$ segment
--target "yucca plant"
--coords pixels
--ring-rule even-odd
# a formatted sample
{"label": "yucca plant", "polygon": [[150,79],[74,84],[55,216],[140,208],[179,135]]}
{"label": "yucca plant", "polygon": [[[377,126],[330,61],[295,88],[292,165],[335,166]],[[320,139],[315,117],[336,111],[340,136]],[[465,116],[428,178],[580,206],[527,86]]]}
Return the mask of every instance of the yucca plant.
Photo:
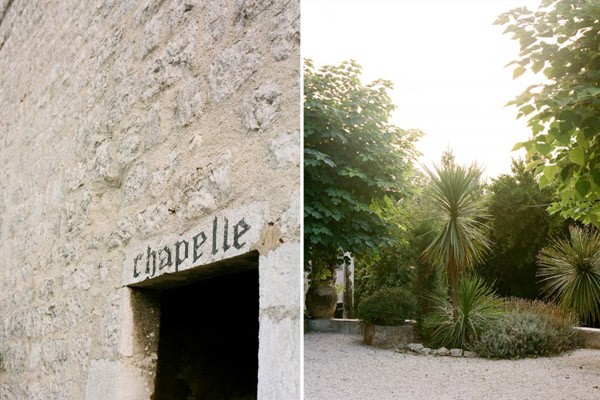
{"label": "yucca plant", "polygon": [[570,229],[570,239],[553,239],[548,246],[543,249],[538,256],[538,263],[539,267],[537,275],[540,280],[542,292],[548,297],[557,299],[559,304],[564,308],[573,310],[586,322],[600,321],[600,234],[592,228],[587,229],[572,225]]}
{"label": "yucca plant", "polygon": [[454,319],[458,316],[458,301],[456,292],[459,279],[462,272],[471,267],[477,262],[482,260],[483,256],[491,245],[486,233],[485,226],[483,222],[487,216],[482,199],[479,181],[481,176],[481,170],[475,165],[464,167],[451,162],[441,167],[435,166],[435,173],[425,167],[426,171],[431,179],[431,198],[436,208],[440,211],[442,222],[442,227],[432,242],[423,252],[424,261],[445,267],[450,285]]}
{"label": "yucca plant", "polygon": [[458,314],[457,319],[453,317],[453,305],[446,296],[438,296],[434,295],[429,298],[433,305],[433,311],[424,318],[425,330],[429,336],[430,345],[437,347],[444,346],[450,348],[468,348],[470,343],[495,322],[505,315],[502,300],[494,294],[493,290],[478,276],[465,276],[459,280],[456,290],[457,308]]}

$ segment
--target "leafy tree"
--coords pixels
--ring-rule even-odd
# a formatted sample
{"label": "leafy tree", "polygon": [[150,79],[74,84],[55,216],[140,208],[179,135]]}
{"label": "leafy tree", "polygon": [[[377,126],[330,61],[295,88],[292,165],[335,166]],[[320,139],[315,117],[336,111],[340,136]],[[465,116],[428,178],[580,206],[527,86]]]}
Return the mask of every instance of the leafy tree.
{"label": "leafy tree", "polygon": [[487,217],[482,198],[480,183],[481,172],[477,166],[464,167],[448,161],[443,167],[435,166],[435,172],[425,168],[431,180],[431,198],[440,215],[442,226],[433,241],[423,252],[424,261],[436,265],[445,266],[448,280],[450,284],[453,316],[456,321],[458,317],[458,309],[457,288],[460,276],[463,271],[481,261],[484,253],[490,248],[490,242],[486,234],[485,226],[482,220]]}
{"label": "leafy tree", "polygon": [[417,303],[417,320],[421,320],[423,315],[431,311],[432,302],[422,294],[427,293],[442,295],[447,294],[447,287],[444,283],[441,267],[423,261],[420,254],[432,242],[435,232],[437,219],[431,217],[434,212],[430,203],[426,201],[428,181],[422,173],[415,171],[415,175],[411,180],[413,188],[413,195],[400,201],[389,205],[386,209],[386,215],[391,216],[398,221],[392,226],[399,227],[402,222],[402,229],[397,229],[393,232],[394,240],[392,244],[379,246],[376,252],[361,256],[360,263],[355,264],[355,303],[358,308],[364,299],[384,287],[393,288],[401,288],[411,292]]}
{"label": "leafy tree", "polygon": [[564,308],[575,310],[586,322],[591,323],[600,321],[600,233],[595,230],[572,226],[570,230],[570,240],[564,239],[554,239],[549,246],[543,249],[539,256],[540,269],[538,275],[541,280],[543,290],[549,297],[557,297],[559,302]]}
{"label": "leafy tree", "polygon": [[391,124],[389,119],[395,107],[387,92],[392,89],[391,81],[379,80],[364,85],[360,80],[361,68],[355,61],[347,61],[338,66],[325,66],[317,70],[310,60],[305,60],[304,76],[304,219],[305,259],[322,266],[336,264],[341,250],[357,253],[365,252],[391,240],[390,224],[394,221],[386,218],[384,201],[396,201],[409,193],[410,187],[407,177],[412,169],[412,160],[416,154],[414,144],[419,135],[417,131],[405,131]]}
{"label": "leafy tree", "polygon": [[532,139],[516,145],[515,150],[524,146],[531,160],[528,166],[539,178],[540,187],[554,185],[561,198],[551,208],[551,212],[560,212],[562,216],[571,218],[600,227],[600,104],[600,21],[600,5],[599,1],[577,0],[543,0],[538,10],[534,12],[524,8],[518,8],[498,16],[496,24],[507,25],[505,33],[513,33],[513,39],[519,41],[521,49],[518,60],[512,62],[516,67],[513,73],[515,79],[529,69],[535,73],[542,72],[548,78],[547,82],[529,88],[509,104],[515,104],[519,109],[518,117],[528,117],[528,124],[532,131]]}
{"label": "leafy tree", "polygon": [[511,174],[502,175],[494,179],[487,189],[487,206],[489,214],[490,238],[494,245],[491,253],[485,262],[475,267],[477,271],[489,283],[495,286],[500,295],[537,298],[538,290],[536,275],[537,267],[536,258],[538,253],[547,243],[549,237],[566,228],[566,223],[557,215],[552,216],[546,211],[547,205],[555,199],[554,192],[550,187],[540,189],[532,171],[526,171],[524,160],[513,161]]}

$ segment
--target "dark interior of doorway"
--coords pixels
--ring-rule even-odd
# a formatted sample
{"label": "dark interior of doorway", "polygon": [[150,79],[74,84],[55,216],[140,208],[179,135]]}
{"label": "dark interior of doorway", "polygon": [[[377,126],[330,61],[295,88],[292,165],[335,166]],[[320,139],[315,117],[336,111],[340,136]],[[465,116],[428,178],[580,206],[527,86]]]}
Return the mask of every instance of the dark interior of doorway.
{"label": "dark interior of doorway", "polygon": [[156,400],[226,399],[245,400],[256,399],[258,364],[258,321],[259,299],[258,267],[250,270],[212,278],[177,288],[166,290],[161,293],[161,314],[158,365],[156,383]]}

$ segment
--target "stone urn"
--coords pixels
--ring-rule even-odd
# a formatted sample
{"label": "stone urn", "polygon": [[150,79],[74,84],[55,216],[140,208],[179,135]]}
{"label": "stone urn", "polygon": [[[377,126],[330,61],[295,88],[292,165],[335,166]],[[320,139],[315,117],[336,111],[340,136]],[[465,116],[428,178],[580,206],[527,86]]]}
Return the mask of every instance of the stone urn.
{"label": "stone urn", "polygon": [[323,284],[321,285],[312,285],[308,290],[306,294],[306,306],[310,316],[313,318],[332,318],[335,312],[337,301],[337,293],[334,287],[329,284]]}

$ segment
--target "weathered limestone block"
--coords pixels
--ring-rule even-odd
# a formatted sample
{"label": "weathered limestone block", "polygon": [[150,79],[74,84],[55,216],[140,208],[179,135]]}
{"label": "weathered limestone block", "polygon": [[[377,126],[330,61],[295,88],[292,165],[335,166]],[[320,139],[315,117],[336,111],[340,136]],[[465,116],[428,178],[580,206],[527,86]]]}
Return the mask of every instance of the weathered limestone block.
{"label": "weathered limestone block", "polygon": [[174,113],[175,125],[179,127],[190,125],[194,120],[201,113],[204,99],[202,93],[202,87],[199,79],[192,77],[182,83],[181,87],[177,94],[173,105],[174,107]]}
{"label": "weathered limestone block", "polygon": [[144,197],[148,186],[148,173],[146,163],[142,161],[135,165],[127,175],[123,187],[123,201],[125,205],[131,204],[131,203]]}
{"label": "weathered limestone block", "polygon": [[187,219],[193,219],[203,215],[208,211],[216,209],[218,205],[229,197],[230,191],[230,177],[231,151],[228,150],[220,156],[215,166],[209,166],[208,170],[203,169],[198,170],[182,178],[185,183],[177,186],[185,187],[178,197],[184,208],[184,217]]}
{"label": "weathered limestone block", "polygon": [[257,45],[258,39],[254,33],[248,33],[242,40],[230,47],[225,49],[219,54],[210,67],[208,78],[211,91],[211,98],[213,103],[217,104],[230,96],[235,91],[253,74],[258,70],[260,62],[260,56]]}
{"label": "weathered limestone block", "polygon": [[117,361],[104,359],[93,359],[90,364],[85,392],[85,399],[117,399],[117,384],[119,376],[119,364]]}
{"label": "weathered limestone block", "polygon": [[169,214],[168,211],[168,207],[166,202],[162,202],[147,208],[140,212],[137,217],[137,231],[143,236],[141,237],[147,236],[153,233],[160,232],[160,229],[164,224]]}
{"label": "weathered limestone block", "polygon": [[166,136],[162,134],[161,126],[160,107],[161,107],[160,102],[155,102],[149,109],[147,116],[146,132],[144,136],[144,150],[147,151],[153,148],[163,142]]}
{"label": "weathered limestone block", "polygon": [[196,51],[196,34],[199,30],[199,26],[194,22],[189,24],[176,35],[168,44],[162,58],[172,65],[178,65],[190,67],[192,65],[192,61]]}
{"label": "weathered limestone block", "polygon": [[365,324],[364,333],[364,342],[369,345],[382,348],[398,348],[414,341],[413,325],[409,323],[398,326],[381,326],[369,324]]}
{"label": "weathered limestone block", "polygon": [[176,30],[182,25],[184,25],[190,21],[196,14],[196,12],[200,9],[204,2],[200,0],[177,0],[170,2],[169,8],[169,19],[168,17],[169,28],[171,31]]}
{"label": "weathered limestone block", "polygon": [[298,51],[300,44],[300,7],[299,0],[291,0],[286,2],[276,16],[274,27],[271,33],[272,49],[273,58],[277,61],[281,61],[287,59],[293,52]]}
{"label": "weathered limestone block", "polygon": [[139,154],[140,150],[140,145],[142,133],[142,123],[137,118],[133,118],[119,134],[116,147],[116,160],[118,168],[118,172],[121,173],[129,167]]}
{"label": "weathered limestone block", "polygon": [[121,322],[120,324],[121,314],[121,293],[122,289],[118,290],[113,290],[107,295],[103,314],[99,324],[100,336],[100,344],[103,356],[107,358],[117,358],[119,347],[120,332]]}
{"label": "weathered limestone block", "polygon": [[461,349],[450,349],[450,356],[453,357],[461,357],[463,354],[463,350]]}
{"label": "weathered limestone block", "polygon": [[300,164],[300,135],[299,131],[293,131],[289,132],[286,132],[279,135],[269,143],[270,153],[269,165],[273,168],[288,168],[293,165],[298,167]]}
{"label": "weathered limestone block", "polygon": [[[296,269],[288,266],[295,263],[299,256],[300,248],[296,243],[288,243],[281,246],[265,255],[261,255],[259,264],[260,268],[259,274],[260,300],[259,354],[258,395],[259,399],[299,398],[299,388],[289,377],[300,376],[300,345],[296,340],[301,331],[300,311],[298,306],[299,298]],[[268,290],[274,283],[279,290]]]}
{"label": "weathered limestone block", "polygon": [[236,5],[235,12],[235,23],[238,29],[238,31],[241,30],[248,25],[261,13],[269,7],[273,6],[273,0],[238,0]]}
{"label": "weathered limestone block", "polygon": [[243,107],[243,124],[246,134],[251,133],[259,133],[267,131],[276,117],[281,105],[281,91],[278,85],[273,82],[269,82],[262,85],[249,97],[245,101]]}
{"label": "weathered limestone block", "polygon": [[209,47],[219,40],[223,36],[225,29],[225,23],[228,11],[226,0],[214,0],[205,4],[205,12],[204,41]]}
{"label": "weathered limestone block", "polygon": [[159,57],[154,59],[147,63],[142,73],[141,86],[141,98],[145,101],[147,101],[162,91],[173,85],[181,76],[182,70],[171,65],[165,60]]}
{"label": "weathered limestone block", "polygon": [[127,243],[135,230],[134,222],[132,217],[128,216],[117,220],[115,228],[110,235],[108,244],[109,248],[113,248],[121,246]]}
{"label": "weathered limestone block", "polygon": [[160,13],[153,16],[146,24],[144,28],[140,42],[140,58],[143,59],[153,50],[157,48],[160,42],[161,31],[163,14]]}

